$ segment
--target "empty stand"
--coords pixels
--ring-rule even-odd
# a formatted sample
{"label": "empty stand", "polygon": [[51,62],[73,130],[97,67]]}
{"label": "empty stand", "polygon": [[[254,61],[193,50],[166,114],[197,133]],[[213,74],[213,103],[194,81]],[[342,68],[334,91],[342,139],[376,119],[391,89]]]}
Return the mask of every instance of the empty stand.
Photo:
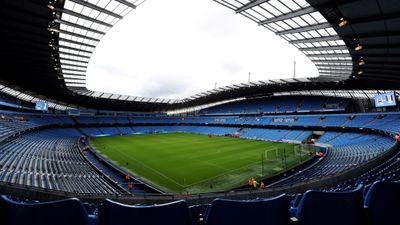
{"label": "empty stand", "polygon": [[252,99],[248,99],[212,107],[200,111],[200,114],[209,115],[245,114],[268,113],[272,114],[277,113],[311,112],[338,111],[344,111],[349,104],[351,100],[343,98],[333,98],[314,96],[282,96],[278,97],[258,98]]}
{"label": "empty stand", "polygon": [[[0,122],[1,135],[8,137],[13,134],[19,134],[10,141],[0,144],[0,181],[6,184],[17,184],[52,190],[74,193],[119,194],[119,189],[109,179],[105,178],[103,173],[108,174],[117,181],[122,182],[102,167],[101,162],[95,162],[93,158],[89,157],[102,171],[94,170],[80,154],[77,144],[78,138],[84,133],[89,136],[180,132],[219,135],[234,135],[243,138],[271,141],[278,141],[300,143],[311,137],[314,129],[321,127],[330,128],[366,128],[388,132],[392,134],[400,130],[400,113],[392,113],[329,114],[323,115],[259,115],[187,116],[183,117],[175,116],[86,116],[70,117],[66,115],[30,113],[23,113],[3,112]],[[327,131],[316,141],[333,147],[321,162],[290,177],[273,184],[272,186],[289,186],[299,183],[344,173],[358,166],[375,159],[392,147],[395,142],[390,136],[343,131]],[[397,160],[374,174],[372,170],[368,175],[363,175],[331,189],[332,190],[345,190],[353,188],[360,183],[370,183],[378,179],[394,179],[399,176]],[[20,131],[36,129],[44,126],[64,126],[64,128],[35,131],[19,135]],[[299,104],[303,107],[313,108],[304,101]],[[67,127],[80,126],[79,130]]]}
{"label": "empty stand", "polygon": [[116,185],[105,179],[103,174],[99,173],[90,166],[79,150],[77,143],[80,134],[76,129],[53,129],[40,131],[36,131],[22,135],[8,142],[0,144],[0,182],[12,184],[17,184],[34,187],[59,191],[75,193],[110,194],[117,194],[121,192]]}

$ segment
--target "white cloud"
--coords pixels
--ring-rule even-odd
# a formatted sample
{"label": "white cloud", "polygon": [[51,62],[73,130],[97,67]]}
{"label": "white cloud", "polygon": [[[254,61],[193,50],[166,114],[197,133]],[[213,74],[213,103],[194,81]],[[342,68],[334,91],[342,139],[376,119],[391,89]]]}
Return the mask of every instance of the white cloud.
{"label": "white cloud", "polygon": [[282,39],[266,29],[224,7],[214,1],[184,0],[148,0],[133,11],[121,21],[105,36],[96,49],[88,68],[87,80],[88,88],[93,90],[138,96],[172,98],[184,98],[194,94],[214,88],[215,83],[221,86],[237,83],[247,82],[249,71],[253,80],[261,80],[285,78],[291,77],[293,73],[293,60],[297,61],[297,77],[308,77],[317,75],[317,71],[313,64],[302,53]]}

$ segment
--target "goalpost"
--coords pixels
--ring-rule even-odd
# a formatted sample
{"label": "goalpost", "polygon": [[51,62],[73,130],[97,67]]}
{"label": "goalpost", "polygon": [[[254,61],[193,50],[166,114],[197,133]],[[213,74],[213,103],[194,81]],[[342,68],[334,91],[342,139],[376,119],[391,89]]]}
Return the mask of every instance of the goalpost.
{"label": "goalpost", "polygon": [[293,147],[272,147],[265,150],[261,153],[261,173],[262,177],[265,173],[264,173],[266,166],[268,162],[272,162],[281,161],[282,163],[282,167],[286,170],[288,169],[288,165],[287,158],[289,158],[293,157],[298,163],[301,163],[310,157],[307,156],[314,155],[315,153],[318,149],[318,147],[312,145],[304,144],[293,144]]}
{"label": "goalpost", "polygon": [[261,153],[261,175],[264,176],[264,167],[266,162],[269,162],[274,161],[278,158],[279,154],[279,148],[275,147],[271,147],[265,150]]}
{"label": "goalpost", "polygon": [[275,160],[279,155],[279,148],[275,147],[272,147],[267,149],[262,153],[264,153],[265,159],[266,160]]}

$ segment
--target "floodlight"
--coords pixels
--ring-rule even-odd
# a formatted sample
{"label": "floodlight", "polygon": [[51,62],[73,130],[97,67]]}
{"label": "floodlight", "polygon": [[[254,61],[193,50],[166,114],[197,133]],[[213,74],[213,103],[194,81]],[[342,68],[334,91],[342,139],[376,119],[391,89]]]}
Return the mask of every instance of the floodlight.
{"label": "floodlight", "polygon": [[348,23],[348,21],[343,18],[340,18],[340,22],[339,22],[338,26],[341,28],[345,27]]}
{"label": "floodlight", "polygon": [[359,60],[358,65],[361,66],[365,65],[365,62],[363,58],[361,57]]}
{"label": "floodlight", "polygon": [[358,43],[355,48],[355,51],[358,52],[362,50],[363,48],[363,46],[362,45]]}

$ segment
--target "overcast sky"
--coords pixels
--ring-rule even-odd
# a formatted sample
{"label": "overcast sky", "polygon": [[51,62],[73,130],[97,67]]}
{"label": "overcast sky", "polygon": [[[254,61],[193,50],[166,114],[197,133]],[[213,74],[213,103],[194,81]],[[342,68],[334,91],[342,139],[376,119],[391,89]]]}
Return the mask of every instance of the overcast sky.
{"label": "overcast sky", "polygon": [[297,77],[306,77],[317,76],[317,70],[310,60],[295,48],[269,30],[259,26],[254,22],[211,0],[148,0],[130,13],[106,34],[97,47],[90,61],[87,76],[87,87],[92,90],[146,97],[156,97],[178,99],[187,97],[213,88],[216,82],[218,87],[239,83],[247,82],[249,73],[251,71],[251,81],[274,79],[289,78],[293,76],[293,61],[297,61]]}

